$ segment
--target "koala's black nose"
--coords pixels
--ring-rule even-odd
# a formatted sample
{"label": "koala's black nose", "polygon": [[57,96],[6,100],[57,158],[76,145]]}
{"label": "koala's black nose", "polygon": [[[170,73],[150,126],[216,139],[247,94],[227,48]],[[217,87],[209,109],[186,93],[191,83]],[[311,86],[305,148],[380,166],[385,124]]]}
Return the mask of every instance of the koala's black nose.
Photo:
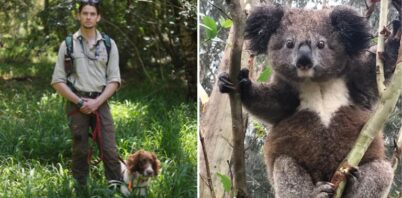
{"label": "koala's black nose", "polygon": [[309,69],[313,66],[312,59],[312,52],[310,47],[306,44],[299,46],[299,48],[296,63],[296,67],[302,69]]}

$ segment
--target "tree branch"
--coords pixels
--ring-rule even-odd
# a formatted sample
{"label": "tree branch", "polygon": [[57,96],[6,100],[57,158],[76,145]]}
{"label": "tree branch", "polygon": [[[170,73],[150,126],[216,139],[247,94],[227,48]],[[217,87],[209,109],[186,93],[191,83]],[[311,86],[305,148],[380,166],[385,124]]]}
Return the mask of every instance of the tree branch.
{"label": "tree branch", "polygon": [[233,19],[221,8],[217,6],[209,1],[208,2],[206,2],[210,4],[214,7],[224,15],[225,15],[225,17],[231,20]]}
{"label": "tree branch", "polygon": [[[399,137],[397,141],[396,143],[395,141],[395,146],[393,154],[391,160],[391,165],[393,169],[394,173],[395,172],[401,159],[402,155],[402,127],[401,125],[399,132]],[[389,185],[387,191],[385,192],[390,192],[391,186],[393,185]],[[389,195],[385,194],[384,193],[383,198],[387,198],[388,196]]]}
{"label": "tree branch", "polygon": [[[240,198],[243,197],[248,197],[248,194],[246,184],[245,159],[244,142],[245,132],[243,124],[242,109],[239,92],[229,94],[231,110],[232,120],[233,148],[232,159],[233,159],[234,179],[234,185],[235,196]],[[229,75],[233,83],[238,85],[238,81],[237,77],[239,73],[241,66],[241,58],[243,45],[244,35],[245,19],[245,15],[243,11],[239,0],[226,0],[230,10],[230,14],[233,20],[233,39],[229,41],[231,47],[229,64],[230,66],[229,71]]]}
{"label": "tree branch", "polygon": [[377,50],[376,63],[377,81],[378,91],[380,95],[380,97],[385,89],[385,87],[384,80],[385,82],[384,73],[384,64],[383,60],[384,46],[385,38],[387,31],[386,25],[387,23],[388,8],[389,2],[388,0],[382,0],[381,2],[379,24],[379,28],[378,33],[379,31],[378,43]]}
{"label": "tree branch", "polygon": [[402,157],[402,127],[401,125],[399,132],[399,137],[396,143],[392,159],[391,158],[391,163],[394,170],[396,170],[397,167]]}
{"label": "tree branch", "polygon": [[401,87],[402,77],[402,38],[400,45],[398,55],[398,59],[395,71],[390,82],[388,86],[381,96],[379,105],[368,121],[363,128],[354,146],[346,158],[341,164],[332,178],[331,181],[338,188],[335,196],[336,198],[341,197],[345,184],[344,180],[346,179],[345,172],[347,172],[349,167],[358,165],[366,151],[369,146],[374,138],[381,130],[385,121],[396,105],[398,99],[402,91],[402,85]]}
{"label": "tree branch", "polygon": [[209,189],[210,189],[212,198],[214,198],[216,197],[214,189],[212,182],[212,179],[209,166],[208,156],[206,151],[205,146],[204,138],[202,134],[202,131],[200,131],[199,134],[200,141],[201,143],[202,149],[204,156],[205,165],[207,174],[207,182]]}

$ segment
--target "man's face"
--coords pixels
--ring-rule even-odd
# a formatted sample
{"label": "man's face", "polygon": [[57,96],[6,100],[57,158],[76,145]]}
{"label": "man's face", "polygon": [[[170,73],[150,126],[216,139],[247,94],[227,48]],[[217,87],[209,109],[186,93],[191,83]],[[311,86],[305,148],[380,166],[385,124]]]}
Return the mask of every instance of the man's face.
{"label": "man's face", "polygon": [[95,7],[90,5],[85,5],[82,9],[80,13],[78,13],[78,19],[80,22],[81,27],[88,29],[94,28],[99,21],[101,17],[99,16]]}

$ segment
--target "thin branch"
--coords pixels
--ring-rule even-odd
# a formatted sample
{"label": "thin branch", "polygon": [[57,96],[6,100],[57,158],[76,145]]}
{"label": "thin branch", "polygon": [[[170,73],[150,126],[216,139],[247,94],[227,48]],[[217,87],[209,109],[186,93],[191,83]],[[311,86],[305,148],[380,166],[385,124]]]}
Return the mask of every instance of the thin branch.
{"label": "thin branch", "polygon": [[379,31],[378,29],[379,35],[378,40],[377,53],[376,60],[377,84],[380,97],[385,89],[385,85],[384,83],[385,79],[384,74],[384,63],[383,59],[384,47],[385,39],[387,31],[386,25],[387,23],[388,8],[389,2],[388,0],[382,0],[380,6],[381,6],[379,22]]}
{"label": "thin branch", "polygon": [[402,21],[402,1],[400,0],[392,0],[392,3],[395,8],[398,12],[399,16],[399,20]]}
{"label": "thin branch", "polygon": [[[230,180],[232,183],[232,184],[234,183],[233,178],[233,173],[231,168],[232,166],[232,164],[228,159],[227,162],[229,169]],[[233,197],[234,186],[232,185],[231,187],[231,191],[230,192],[229,197]]]}
{"label": "thin branch", "polygon": [[200,174],[199,176],[201,179],[205,184],[206,186],[207,184],[208,188],[210,187],[208,183],[204,177]]}
{"label": "thin branch", "polygon": [[232,16],[231,18],[223,9],[208,1],[206,2],[210,4],[217,9],[219,10],[217,11],[220,11],[224,16],[225,14],[225,17],[231,20],[232,20]]}
{"label": "thin branch", "polygon": [[392,159],[391,160],[392,166],[395,171],[402,157],[402,127],[401,125],[399,132],[399,137],[396,143]]}
{"label": "thin branch", "polygon": [[[397,141],[395,142],[395,146],[393,154],[391,160],[391,165],[393,169],[394,173],[395,172],[401,159],[402,155],[402,127],[401,125],[399,132],[399,137]],[[390,192],[391,186],[393,185],[389,185],[387,191],[385,192]],[[384,194],[383,197],[383,198],[387,198],[388,196],[388,194]]]}
{"label": "thin branch", "polygon": [[207,182],[209,189],[210,189],[212,198],[214,198],[216,197],[212,181],[209,165],[208,157],[205,146],[204,138],[201,131],[200,133],[199,131],[199,136],[203,152],[207,175]]}
{"label": "thin branch", "polygon": [[[239,198],[248,197],[248,192],[246,184],[245,159],[244,143],[245,133],[243,122],[242,109],[239,92],[234,92],[229,95],[231,110],[232,122],[233,150],[232,154],[234,175],[234,190],[235,196]],[[234,84],[238,84],[238,80],[237,77],[240,71],[241,66],[242,48],[243,48],[245,21],[246,17],[243,11],[239,0],[226,0],[227,5],[228,4],[233,21],[232,30],[233,28],[233,36],[231,40],[229,40],[230,46],[231,46],[229,63],[230,67],[229,70],[229,75],[231,80]]]}
{"label": "thin branch", "polygon": [[364,2],[367,10],[369,7],[367,3],[367,0],[364,0]]}

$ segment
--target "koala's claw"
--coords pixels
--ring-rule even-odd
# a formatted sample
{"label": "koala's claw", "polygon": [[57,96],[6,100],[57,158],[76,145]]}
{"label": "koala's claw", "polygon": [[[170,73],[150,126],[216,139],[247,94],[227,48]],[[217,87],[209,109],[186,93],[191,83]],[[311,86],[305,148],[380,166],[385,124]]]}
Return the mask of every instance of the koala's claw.
{"label": "koala's claw", "polygon": [[225,73],[221,73],[218,78],[218,86],[221,93],[231,93],[235,91],[236,89],[232,82],[231,83],[229,77],[228,73],[224,72]]}
{"label": "koala's claw", "polygon": [[348,182],[350,182],[352,184],[356,183],[358,180],[360,176],[360,172],[358,168],[359,167],[351,167],[349,171],[346,174]]}
{"label": "koala's claw", "polygon": [[249,78],[249,70],[247,69],[242,69],[239,73],[238,80],[239,78],[239,84],[241,93],[245,93],[249,88],[251,84],[251,82]]}
{"label": "koala's claw", "polygon": [[[232,93],[236,91],[237,87],[237,85],[236,85],[230,81],[229,74],[225,72],[222,72],[218,77],[218,86],[221,93]],[[248,69],[242,69],[239,73],[238,77],[239,83],[238,81],[238,85],[240,89],[240,93],[244,93],[248,91],[252,83],[251,82],[248,76],[250,74],[249,73]]]}
{"label": "koala's claw", "polygon": [[249,70],[244,68],[245,69],[241,69],[239,73],[239,81],[242,81],[244,79],[249,79]]}
{"label": "koala's claw", "polygon": [[247,88],[251,85],[251,81],[247,78],[248,79],[243,79],[239,81],[240,88],[242,89]]}
{"label": "koala's claw", "polygon": [[317,182],[316,186],[313,191],[313,196],[311,197],[318,198],[330,198],[334,195],[335,191],[335,188],[333,184],[329,182]]}

